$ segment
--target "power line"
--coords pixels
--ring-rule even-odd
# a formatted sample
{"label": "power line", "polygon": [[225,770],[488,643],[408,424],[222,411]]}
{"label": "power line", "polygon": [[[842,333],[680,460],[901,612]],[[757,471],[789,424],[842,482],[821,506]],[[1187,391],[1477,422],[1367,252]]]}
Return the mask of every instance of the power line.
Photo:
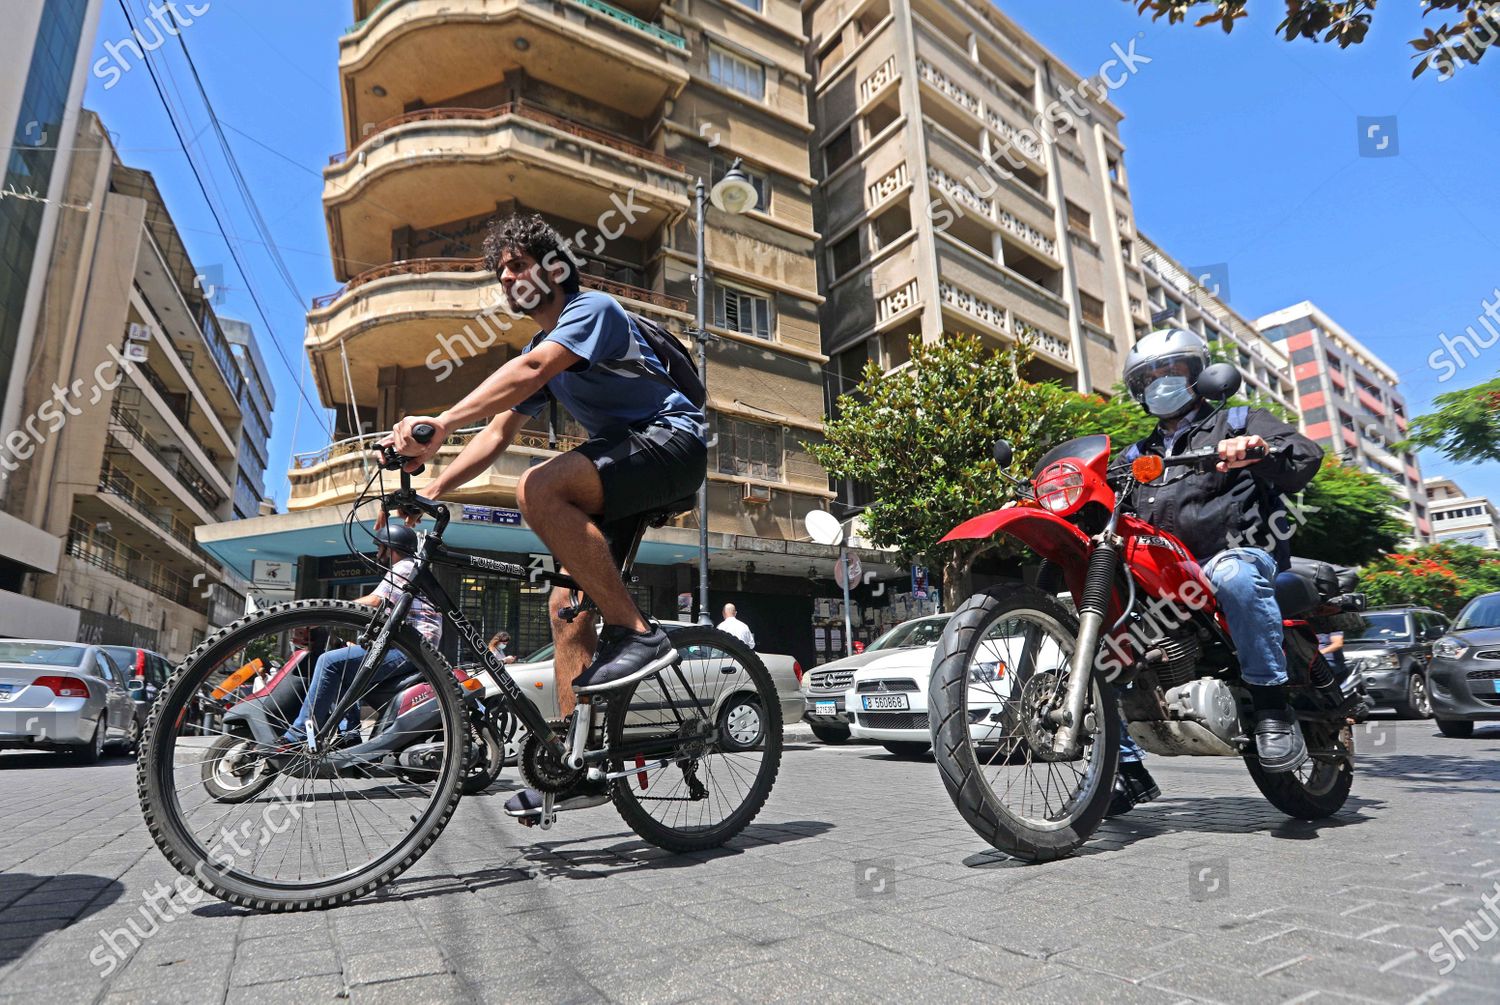
{"label": "power line", "polygon": [[[228,251],[236,267],[245,281],[247,292],[270,337],[270,342],[287,371],[295,380],[298,376],[290,363],[269,319],[269,315],[255,290],[250,271],[245,266],[209,193],[208,187],[194,159],[155,69],[154,62],[149,54],[143,60],[158,96],[167,114],[169,122]],[[311,408],[331,440],[334,434],[317,405],[308,398],[304,389],[299,382],[297,388],[298,394]],[[127,0],[118,0],[128,25],[137,36],[141,38]]]}

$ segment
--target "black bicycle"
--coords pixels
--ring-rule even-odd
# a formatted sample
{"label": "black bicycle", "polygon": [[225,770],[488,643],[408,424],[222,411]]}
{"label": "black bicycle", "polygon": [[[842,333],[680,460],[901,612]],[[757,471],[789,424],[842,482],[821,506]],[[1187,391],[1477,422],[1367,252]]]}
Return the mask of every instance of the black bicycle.
{"label": "black bicycle", "polygon": [[[344,534],[353,554],[357,511],[378,498],[381,513],[432,518],[434,527],[418,536],[414,577],[380,609],[334,600],[300,600],[261,610],[217,632],[192,652],[155,702],[138,765],[138,794],[151,836],[176,869],[222,900],[265,912],[303,910],[343,904],[387,884],[418,860],[440,835],[462,797],[462,782],[488,754],[471,710],[475,701],[518,722],[525,733],[517,755],[524,780],[545,795],[541,826],[555,821],[554,797],[587,779],[606,780],[615,808],[640,838],[668,850],[685,853],[718,847],[742,831],[764,806],[779,770],[783,733],[778,695],[763,662],[735,638],[706,626],[667,628],[679,658],[658,673],[620,688],[582,697],[561,730],[550,725],[431,573],[439,565],[536,582],[535,574],[523,566],[453,551],[442,543],[450,511],[416,493],[403,470],[399,490],[386,494],[382,476],[407,462],[387,448],[349,511]],[[275,676],[307,655],[292,640],[324,628],[335,644],[357,644],[364,654],[324,723],[307,723],[307,740],[293,745],[280,739],[301,702],[301,689],[281,713],[260,714],[246,734],[233,712],[255,674]],[[405,622],[413,598],[420,594],[440,610],[482,662],[456,671]],[[226,801],[203,784],[203,768],[230,734],[242,741],[234,767],[257,781],[254,797]],[[603,528],[626,580],[646,529],[692,508],[692,499]],[[574,591],[568,615],[593,617],[593,607],[572,579],[548,573],[545,582]],[[368,741],[348,729],[351,716],[375,733]],[[752,718],[761,726],[752,736],[742,726]]]}

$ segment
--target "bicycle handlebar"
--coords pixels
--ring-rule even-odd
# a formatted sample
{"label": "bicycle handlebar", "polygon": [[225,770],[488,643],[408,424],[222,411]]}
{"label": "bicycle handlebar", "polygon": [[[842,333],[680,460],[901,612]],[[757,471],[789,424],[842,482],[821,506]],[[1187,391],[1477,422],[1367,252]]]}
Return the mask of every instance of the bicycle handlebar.
{"label": "bicycle handlebar", "polygon": [[[448,509],[441,504],[419,495],[412,489],[411,476],[425,471],[425,464],[408,473],[404,467],[412,459],[396,453],[392,445],[382,444],[375,449],[380,455],[380,467],[385,470],[401,470],[401,486],[399,490],[383,498],[382,505],[385,512],[396,511],[405,516],[425,515],[433,518],[436,523],[436,533],[440,535],[449,522],[450,516]],[[422,445],[429,444],[437,432],[436,427],[429,423],[419,423],[412,430],[412,438]]]}

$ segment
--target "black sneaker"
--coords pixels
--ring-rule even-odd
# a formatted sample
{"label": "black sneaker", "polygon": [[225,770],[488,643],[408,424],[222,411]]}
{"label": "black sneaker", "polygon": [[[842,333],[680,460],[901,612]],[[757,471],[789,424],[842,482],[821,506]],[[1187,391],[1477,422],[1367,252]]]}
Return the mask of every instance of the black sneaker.
{"label": "black sneaker", "polygon": [[581,694],[610,689],[639,680],[671,665],[679,657],[666,633],[660,627],[652,626],[648,632],[641,634],[620,626],[606,625],[602,631],[593,661],[573,682],[574,691]]}
{"label": "black sneaker", "polygon": [[1309,756],[1299,723],[1294,713],[1289,709],[1268,709],[1256,711],[1255,738],[1258,758],[1263,770],[1268,773],[1282,773],[1294,771],[1304,763]]}
{"label": "black sneaker", "polygon": [[1141,761],[1121,761],[1114,785],[1114,793],[1106,813],[1107,818],[1128,812],[1138,804],[1150,801],[1160,796],[1160,789]]}
{"label": "black sneaker", "polygon": [[[583,809],[601,805],[610,799],[608,783],[604,778],[594,783],[586,778],[556,797],[554,808],[558,811]],[[520,819],[523,824],[533,823],[542,813],[544,799],[542,793],[534,789],[526,788],[509,798],[504,805],[505,813]]]}

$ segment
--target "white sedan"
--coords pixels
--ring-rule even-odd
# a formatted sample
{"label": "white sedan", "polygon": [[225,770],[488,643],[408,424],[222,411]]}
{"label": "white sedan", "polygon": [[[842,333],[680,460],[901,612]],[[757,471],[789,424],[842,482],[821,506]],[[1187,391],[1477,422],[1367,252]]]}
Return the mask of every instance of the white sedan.
{"label": "white sedan", "polygon": [[[918,648],[897,650],[854,671],[853,678],[844,695],[845,714],[849,718],[851,738],[876,741],[898,757],[920,757],[931,747],[928,692],[936,643]],[[1020,637],[1002,636],[985,641],[986,658],[972,666],[967,704],[971,739],[977,744],[999,744],[1012,729],[1015,697],[1015,679],[1008,666],[1017,663],[1024,644]],[[1059,664],[1062,656],[1050,639],[1043,646],[1040,662],[1047,665]]]}

